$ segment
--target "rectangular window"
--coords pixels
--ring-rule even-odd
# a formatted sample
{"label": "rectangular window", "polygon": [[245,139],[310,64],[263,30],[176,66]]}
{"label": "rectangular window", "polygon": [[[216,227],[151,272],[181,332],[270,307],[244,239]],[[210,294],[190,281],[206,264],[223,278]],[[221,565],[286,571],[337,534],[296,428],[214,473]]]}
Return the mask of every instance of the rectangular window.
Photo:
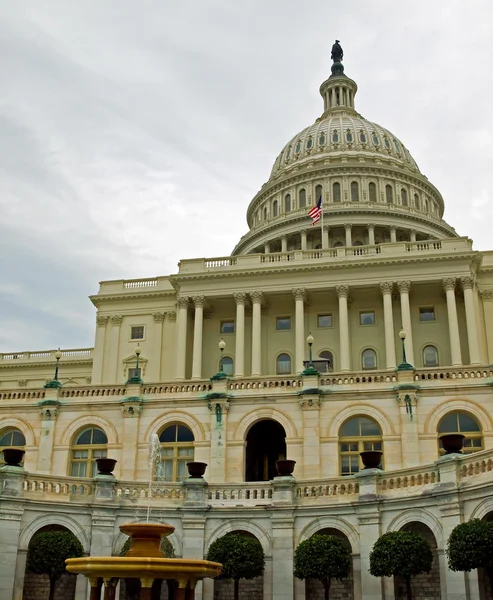
{"label": "rectangular window", "polygon": [[231,334],[235,332],[235,326],[234,321],[221,321],[220,328],[220,333],[223,334]]}
{"label": "rectangular window", "polygon": [[276,322],[276,329],[279,331],[290,330],[291,328],[291,317],[277,317]]}
{"label": "rectangular window", "polygon": [[318,317],[318,327],[321,328],[332,327],[333,325],[333,321],[331,312],[326,314],[319,314]]}
{"label": "rectangular window", "polygon": [[129,368],[128,373],[128,377],[129,379],[135,377],[141,377],[141,369],[139,368]]}
{"label": "rectangular window", "polygon": [[132,326],[131,329],[131,340],[140,340],[144,339],[144,326]]}
{"label": "rectangular window", "polygon": [[435,311],[434,307],[420,307],[419,310],[419,318],[420,322],[426,322],[435,321]]}
{"label": "rectangular window", "polygon": [[373,311],[361,311],[359,314],[359,319],[360,325],[374,325],[375,323],[375,312]]}

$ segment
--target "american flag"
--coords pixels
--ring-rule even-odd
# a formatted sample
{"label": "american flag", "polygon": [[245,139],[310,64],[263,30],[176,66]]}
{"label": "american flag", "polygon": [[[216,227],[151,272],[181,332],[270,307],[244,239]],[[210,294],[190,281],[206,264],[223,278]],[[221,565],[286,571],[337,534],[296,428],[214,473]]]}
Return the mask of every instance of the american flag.
{"label": "american flag", "polygon": [[308,213],[308,214],[312,219],[312,225],[314,225],[321,219],[322,211],[322,198],[321,196],[317,203],[313,208],[312,207]]}

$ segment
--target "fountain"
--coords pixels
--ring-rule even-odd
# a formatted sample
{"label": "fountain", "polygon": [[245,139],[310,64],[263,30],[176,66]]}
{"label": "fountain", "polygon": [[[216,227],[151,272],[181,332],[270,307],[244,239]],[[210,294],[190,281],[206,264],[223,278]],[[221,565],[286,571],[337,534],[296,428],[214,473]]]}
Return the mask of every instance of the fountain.
{"label": "fountain", "polygon": [[105,584],[104,600],[114,600],[117,582],[121,579],[139,579],[141,585],[140,600],[153,600],[160,597],[160,586],[162,581],[175,581],[177,586],[169,600],[194,600],[196,582],[207,577],[215,577],[221,574],[222,565],[204,560],[165,558],[161,549],[161,538],[174,532],[174,527],[168,524],[150,522],[152,484],[161,456],[161,449],[158,435],[152,434],[149,445],[149,483],[146,523],[129,523],[120,526],[120,531],[130,537],[130,547],[125,556],[89,557],[66,559],[66,568],[68,572],[82,574],[89,578],[91,589],[90,600],[101,600],[101,583]]}

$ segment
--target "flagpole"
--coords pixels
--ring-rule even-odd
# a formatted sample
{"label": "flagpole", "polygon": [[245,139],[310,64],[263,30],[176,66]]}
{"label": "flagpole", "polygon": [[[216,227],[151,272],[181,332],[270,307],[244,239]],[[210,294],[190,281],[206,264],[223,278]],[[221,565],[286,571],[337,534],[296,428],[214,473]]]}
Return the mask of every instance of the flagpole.
{"label": "flagpole", "polygon": [[324,224],[323,226],[324,221],[323,200],[323,191],[322,194],[321,199],[322,197],[321,206],[322,211],[321,214],[321,246],[323,250],[324,229]]}

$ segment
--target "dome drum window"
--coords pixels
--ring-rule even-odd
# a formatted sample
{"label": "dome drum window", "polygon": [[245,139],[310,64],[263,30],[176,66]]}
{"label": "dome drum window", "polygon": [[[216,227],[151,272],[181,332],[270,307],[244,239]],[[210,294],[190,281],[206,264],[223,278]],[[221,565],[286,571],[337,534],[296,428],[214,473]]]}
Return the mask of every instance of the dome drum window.
{"label": "dome drum window", "polygon": [[361,144],[366,144],[367,142],[366,134],[362,131],[360,131],[359,136],[359,140]]}
{"label": "dome drum window", "polygon": [[353,141],[353,135],[351,131],[349,130],[346,131],[346,137],[345,135],[346,142],[351,144]]}
{"label": "dome drum window", "polygon": [[334,203],[338,203],[341,202],[341,185],[339,182],[335,182],[332,187],[332,195],[333,195],[332,199]]}
{"label": "dome drum window", "polygon": [[354,181],[352,182],[351,183],[351,201],[354,202],[358,202],[359,200],[359,186],[358,182]]}
{"label": "dome drum window", "polygon": [[274,200],[272,207],[272,213],[273,217],[277,217],[278,215],[278,201],[276,200]]}
{"label": "dome drum window", "polygon": [[380,141],[377,134],[374,131],[372,134],[372,141],[375,146],[379,146],[380,145]]}
{"label": "dome drum window", "polygon": [[299,140],[296,145],[295,149],[295,153],[298,154],[301,152],[301,141]]}
{"label": "dome drum window", "polygon": [[320,146],[325,146],[326,142],[326,136],[324,132],[321,132],[319,136],[319,140],[318,142]]}
{"label": "dome drum window", "polygon": [[304,188],[299,191],[299,202],[298,204],[299,208],[305,208],[306,206],[306,191]]}
{"label": "dome drum window", "polygon": [[374,182],[370,182],[368,187],[369,195],[369,201],[372,202],[377,202],[377,188],[375,183]]}
{"label": "dome drum window", "polygon": [[393,204],[394,200],[393,195],[393,189],[391,185],[389,184],[388,183],[385,187],[386,199],[387,204]]}
{"label": "dome drum window", "polygon": [[310,135],[307,141],[306,146],[307,150],[310,150],[313,146],[313,139]]}
{"label": "dome drum window", "polygon": [[333,130],[332,133],[332,143],[334,144],[338,144],[339,142],[339,134],[338,130]]}
{"label": "dome drum window", "polygon": [[285,197],[285,212],[290,212],[291,210],[291,195],[289,194],[288,193]]}

